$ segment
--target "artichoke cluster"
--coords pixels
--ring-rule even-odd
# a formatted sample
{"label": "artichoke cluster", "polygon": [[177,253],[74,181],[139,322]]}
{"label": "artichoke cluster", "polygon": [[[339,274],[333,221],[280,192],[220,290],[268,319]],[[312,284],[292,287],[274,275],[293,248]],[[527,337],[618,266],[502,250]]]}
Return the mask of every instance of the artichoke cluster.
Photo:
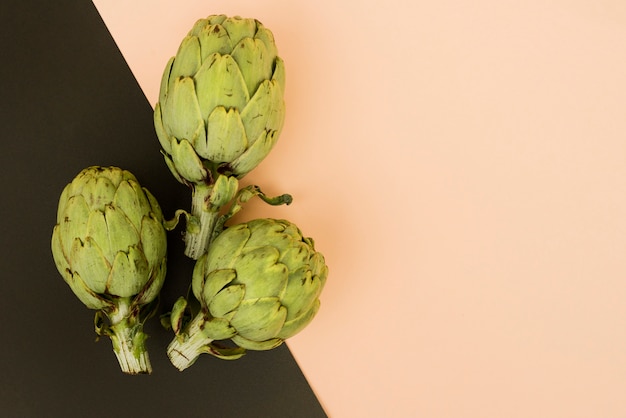
{"label": "artichoke cluster", "polygon": [[165,279],[167,258],[167,231],[176,228],[182,215],[185,219],[185,254],[196,261],[188,297],[180,297],[168,313],[161,315],[161,323],[175,333],[166,351],[172,364],[180,370],[187,369],[203,352],[224,359],[239,359],[248,350],[270,350],[308,325],[320,308],[319,298],[329,272],[323,256],[316,250],[312,239],[305,237],[297,226],[286,220],[260,219],[228,226],[228,222],[251,198],[258,197],[270,205],[290,204],[291,195],[268,197],[256,186],[240,187],[239,180],[255,168],[271,151],[281,132],[285,114],[285,69],[276,47],[272,33],[257,20],[214,15],[197,21],[165,68],[154,113],[154,124],[166,165],[174,177],[191,190],[191,211],[179,209],[171,220],[165,220],[157,200],[129,171],[114,167],[89,167],[81,171],[64,189],[59,199],[57,221],[52,234],[52,253],[58,271],[81,302],[95,312],[95,333],[110,338],[122,371],[129,374],[148,373],[152,371],[145,343],[144,322],[157,311],[158,297]]}

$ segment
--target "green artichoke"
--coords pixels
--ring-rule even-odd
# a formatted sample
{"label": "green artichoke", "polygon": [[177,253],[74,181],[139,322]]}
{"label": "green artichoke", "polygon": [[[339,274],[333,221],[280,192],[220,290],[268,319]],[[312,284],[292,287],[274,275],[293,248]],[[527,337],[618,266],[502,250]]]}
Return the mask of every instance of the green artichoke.
{"label": "green artichoke", "polygon": [[[268,350],[276,347],[308,325],[318,311],[320,305],[319,296],[325,284],[328,272],[323,255],[315,250],[313,239],[305,238],[295,225],[285,220],[259,219],[230,227],[221,233],[212,244],[207,253],[197,260],[193,273],[192,286],[193,295],[200,303],[200,312],[187,324],[182,323],[187,302],[181,298],[173,307],[170,323],[176,334],[168,349],[168,355],[173,365],[181,371],[190,366],[201,353],[209,353],[218,357],[230,359],[240,357],[247,350]],[[231,339],[238,348],[225,348],[214,341]]]}
{"label": "green artichoke", "polygon": [[154,124],[166,163],[177,180],[193,188],[191,213],[200,229],[188,228],[185,238],[187,244],[186,255],[196,260],[206,251],[220,206],[206,206],[221,176],[229,178],[219,187],[220,201],[225,197],[232,198],[237,188],[237,180],[255,168],[268,154],[276,142],[282,129],[285,113],[283,94],[285,86],[285,73],[283,61],[279,58],[272,33],[257,20],[214,15],[198,20],[182,42],[176,55],[169,60],[162,77],[159,99],[154,112]]}
{"label": "green artichoke", "polygon": [[283,96],[285,77],[283,61],[279,58],[272,33],[257,20],[214,15],[197,21],[182,42],[176,55],[169,60],[162,78],[159,100],[155,107],[154,118],[156,131],[169,167],[178,180],[184,183],[208,183],[218,173],[242,177],[259,164],[275,144],[283,125],[285,110]]}
{"label": "green artichoke", "polygon": [[147,189],[141,187],[134,175],[117,167],[90,167],[83,170],[64,188],[59,201],[56,225],[53,230],[51,247],[57,269],[80,301],[89,308],[97,311],[95,323],[97,334],[111,337],[116,356],[123,371],[130,374],[151,373],[151,366],[144,342],[143,322],[150,314],[163,283],[166,271],[166,234],[163,224],[163,216],[157,201]]}

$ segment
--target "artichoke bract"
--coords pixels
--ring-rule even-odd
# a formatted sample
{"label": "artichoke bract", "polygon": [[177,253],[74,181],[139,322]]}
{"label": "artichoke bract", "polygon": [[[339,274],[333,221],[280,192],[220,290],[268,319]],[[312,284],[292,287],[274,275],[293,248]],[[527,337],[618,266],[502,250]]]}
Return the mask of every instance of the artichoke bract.
{"label": "artichoke bract", "polygon": [[114,351],[123,372],[130,374],[151,373],[151,366],[144,342],[143,322],[152,312],[166,275],[166,251],[167,243],[162,212],[157,201],[149,191],[141,186],[133,174],[116,167],[90,167],[83,170],[64,188],[59,201],[56,224],[53,230],[51,246],[56,267],[63,278],[83,304],[96,311],[95,324],[97,334],[111,337]]}
{"label": "artichoke bract", "polygon": [[264,159],[276,143],[283,126],[285,111],[283,95],[285,84],[284,62],[278,56],[273,34],[257,20],[213,14],[205,19],[198,20],[182,42],[176,55],[169,60],[163,74],[158,102],[155,106],[154,117],[155,128],[167,165],[178,181],[193,188],[192,213],[199,221],[202,231],[188,231],[186,255],[196,259],[205,252],[215,218],[205,206],[219,177],[227,176],[231,184],[224,190],[229,191],[237,188],[236,180],[246,175]]}
{"label": "artichoke bract", "polygon": [[[176,334],[168,349],[168,355],[173,365],[182,371],[194,363],[200,354],[207,353],[225,359],[239,358],[248,350],[266,350],[273,349],[308,325],[318,311],[320,304],[319,297],[327,279],[328,271],[323,255],[315,250],[313,239],[304,237],[297,226],[285,220],[259,219],[227,228],[214,240],[207,253],[198,259],[193,272],[192,290],[201,307],[199,313],[187,324],[181,323],[184,317],[181,313],[188,303],[182,298],[175,304],[171,316],[171,325]],[[215,343],[229,338],[238,348],[231,348]]]}

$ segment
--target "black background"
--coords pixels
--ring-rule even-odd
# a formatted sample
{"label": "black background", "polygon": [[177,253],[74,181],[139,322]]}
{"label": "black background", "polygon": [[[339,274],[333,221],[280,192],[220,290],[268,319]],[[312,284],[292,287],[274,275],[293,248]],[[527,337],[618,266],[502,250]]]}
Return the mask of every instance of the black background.
{"label": "black background", "polygon": [[[92,165],[115,165],[129,170],[159,199],[166,217],[171,217],[175,209],[189,206],[190,191],[175,181],[162,160],[152,122],[152,108],[146,99],[92,3],[85,0],[1,0],[0,5],[0,197],[0,241],[3,249],[0,259],[0,415],[9,417],[200,416],[229,417],[321,417],[326,416],[285,344],[268,352],[251,352],[238,361],[223,361],[204,354],[192,367],[181,373],[170,364],[164,351],[172,336],[153,319],[147,324],[148,348],[153,368],[153,375],[129,376],[122,374],[107,338],[95,343],[92,312],[80,303],[55,269],[50,250],[50,239],[60,191],[82,168]],[[178,296],[185,294],[194,262],[185,258],[178,229],[169,236],[168,279],[163,289],[161,311],[166,311]]]}

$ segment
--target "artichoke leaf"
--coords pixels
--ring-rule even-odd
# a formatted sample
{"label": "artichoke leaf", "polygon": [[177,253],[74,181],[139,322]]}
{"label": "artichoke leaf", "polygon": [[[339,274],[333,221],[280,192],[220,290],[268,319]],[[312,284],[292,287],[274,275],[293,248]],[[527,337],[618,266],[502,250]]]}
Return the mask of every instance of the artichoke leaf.
{"label": "artichoke leaf", "polygon": [[166,241],[167,239],[165,230],[161,222],[153,215],[149,216],[145,216],[141,221],[141,238],[142,248],[149,266],[152,268],[156,267],[166,256]]}
{"label": "artichoke leaf", "polygon": [[320,280],[322,289],[324,287],[328,274],[328,267],[325,263],[324,258],[321,253],[315,253],[311,260],[311,268],[314,278]]}
{"label": "artichoke leaf", "polygon": [[167,267],[167,263],[165,258],[163,258],[160,264],[154,267],[150,272],[150,276],[148,281],[141,290],[139,294],[135,297],[134,302],[135,305],[143,305],[155,300],[156,300],[163,285],[165,279]]}
{"label": "artichoke leaf", "polygon": [[62,275],[73,292],[84,305],[91,309],[99,310],[110,309],[114,307],[114,304],[106,299],[98,295],[88,288],[86,284],[77,272]]}
{"label": "artichoke leaf", "polygon": [[74,237],[84,238],[87,234],[87,227],[89,216],[89,209],[83,197],[79,195],[70,197],[66,205],[63,218],[59,224],[60,228],[59,234],[60,234],[63,251],[66,256],[70,254],[70,250],[73,242]]}
{"label": "artichoke leaf", "polygon": [[298,317],[292,319],[286,322],[277,336],[283,339],[287,339],[296,334],[306,327],[313,319],[317,313],[320,306],[320,302],[317,298],[311,308]]}
{"label": "artichoke leaf", "polygon": [[159,204],[157,200],[148,189],[142,187],[142,189],[150,205],[150,210],[155,217],[160,220],[164,219],[162,211]]}
{"label": "artichoke leaf", "polygon": [[177,336],[182,329],[184,324],[183,323],[187,307],[187,300],[182,296],[177,299],[172,308],[170,316],[170,321],[172,329]]}
{"label": "artichoke leaf", "polygon": [[206,259],[207,253],[205,253],[198,258],[196,262],[192,273],[192,277],[191,290],[193,294],[197,300],[202,300],[202,290],[204,286],[205,282],[206,268]]}
{"label": "artichoke leaf", "polygon": [[256,341],[244,338],[240,335],[237,335],[231,338],[231,340],[240,347],[245,349],[259,351],[264,351],[273,349],[279,346],[283,343],[283,339],[279,338],[273,338],[266,340],[260,341]]}
{"label": "artichoke leaf", "polygon": [[185,139],[189,141],[193,144],[200,142],[206,141],[206,136],[204,122],[205,118],[201,114],[195,88],[194,81],[191,77],[175,78],[172,83],[166,100],[161,110],[163,123],[166,133],[179,139]]}
{"label": "artichoke leaf", "polygon": [[155,110],[153,115],[155,130],[158,139],[161,146],[166,153],[171,154],[171,147],[170,143],[171,141],[169,136],[164,127],[162,118],[161,105],[162,102],[158,102],[155,106]]}
{"label": "artichoke leaf", "polygon": [[255,299],[246,299],[241,302],[235,314],[231,320],[231,325],[237,329],[238,334],[247,339],[258,341],[266,340],[276,337],[283,325],[287,315],[287,308],[281,304],[280,300],[276,297],[266,297]]}
{"label": "artichoke leaf", "polygon": [[242,283],[246,285],[245,291],[246,299],[250,299],[273,296],[278,297],[283,291],[287,285],[289,274],[287,267],[283,264],[277,262],[280,255],[279,251],[275,247],[269,246],[265,246],[248,250],[239,258],[235,267],[237,274],[236,283]]}
{"label": "artichoke leaf", "polygon": [[246,352],[245,348],[239,347],[221,347],[214,343],[207,344],[209,345],[204,346],[202,352],[208,354],[210,354],[218,358],[225,360],[235,360],[240,358],[244,356]]}
{"label": "artichoke leaf", "polygon": [[65,186],[63,190],[59,199],[59,203],[57,211],[57,217],[56,215],[57,224],[59,224],[64,220],[65,214],[65,209],[68,202],[70,196],[72,196],[71,189],[73,188],[71,183]]}
{"label": "artichoke leaf", "polygon": [[97,243],[102,253],[107,260],[108,264],[112,264],[117,250],[111,247],[111,241],[108,232],[107,222],[105,217],[105,213],[101,211],[92,211],[89,215],[87,226],[87,231],[86,236],[90,238]]}
{"label": "artichoke leaf", "polygon": [[111,202],[116,191],[116,185],[108,178],[104,176],[97,177],[90,177],[87,181],[85,186],[82,191],[86,203],[90,210],[104,210],[104,207]]}
{"label": "artichoke leaf", "polygon": [[278,134],[276,130],[269,133],[263,130],[258,139],[241,155],[232,162],[231,167],[234,173],[240,178],[251,171],[267,156],[278,140]]}
{"label": "artichoke leaf", "polygon": [[208,261],[206,267],[207,271],[226,269],[232,269],[237,259],[250,236],[250,232],[246,225],[236,225],[229,228],[217,237],[208,250]]}
{"label": "artichoke leaf", "polygon": [[216,162],[230,162],[243,153],[248,144],[246,132],[237,109],[231,108],[227,110],[222,106],[217,106],[208,117],[207,128],[206,142],[195,147],[199,154],[206,159]]}
{"label": "artichoke leaf", "polygon": [[284,61],[280,57],[276,57],[274,65],[274,71],[272,77],[272,81],[274,81],[280,86],[281,98],[285,91],[286,79],[286,75]]}
{"label": "artichoke leaf", "polygon": [[303,242],[297,242],[299,243],[294,243],[288,248],[282,250],[281,252],[279,261],[285,264],[292,271],[299,269],[303,265],[308,264],[311,256],[311,252],[308,245]]}
{"label": "artichoke leaf", "polygon": [[278,247],[280,244],[291,245],[289,238],[284,232],[285,230],[285,224],[279,221],[268,223],[263,219],[256,219],[247,223],[248,227],[251,231],[251,236],[246,244],[246,248],[256,248],[268,246],[268,243],[275,243],[274,245],[281,250],[283,248]]}
{"label": "artichoke leaf", "polygon": [[187,36],[182,40],[174,60],[169,77],[170,81],[180,77],[191,77],[198,71],[201,61],[200,43],[198,38],[195,36]]}
{"label": "artichoke leaf", "polygon": [[165,68],[161,79],[160,86],[159,103],[164,103],[168,94],[169,90],[169,83],[171,71],[175,57],[171,57],[168,61]]}
{"label": "artichoke leaf", "polygon": [[224,206],[234,198],[238,191],[239,182],[236,178],[231,176],[219,175],[211,191],[209,198],[209,207],[215,208],[217,210]]}
{"label": "artichoke leaf", "polygon": [[275,131],[279,133],[281,132],[284,124],[286,110],[285,103],[277,83],[274,79],[271,83],[272,87],[273,85],[272,92],[275,98],[273,107],[269,116],[267,124],[266,129]]}
{"label": "artichoke leaf", "polygon": [[197,35],[199,38],[201,50],[201,58],[203,62],[210,56],[215,53],[222,55],[229,53],[231,50],[230,39],[225,29],[220,24],[210,25],[204,24]]}
{"label": "artichoke leaf", "polygon": [[263,42],[267,51],[267,55],[263,58],[271,62],[273,62],[277,58],[278,52],[273,34],[272,32],[265,27],[261,25],[257,25],[257,30],[254,36],[255,39]]}
{"label": "artichoke leaf", "polygon": [[[203,293],[203,300],[207,303],[209,311],[213,317],[223,317],[238,308],[244,297],[245,291],[245,285],[239,284],[231,284],[226,287],[213,296],[211,299],[207,299]],[[206,283],[203,290],[207,290]]]}
{"label": "artichoke leaf", "polygon": [[[223,270],[214,270],[207,274],[201,289],[194,289],[194,294],[198,292],[197,299],[206,301],[208,304],[213,298],[219,292],[226,286],[236,279],[236,275],[235,270],[229,269],[225,269]],[[204,260],[201,264],[205,265]]]}
{"label": "artichoke leaf", "polygon": [[[166,163],[166,164],[170,171],[177,181],[183,184],[187,184],[187,182],[178,171],[173,161],[169,156],[167,153],[162,151],[162,154]],[[170,147],[170,151],[171,153],[171,149]]]}
{"label": "artichoke leaf", "polygon": [[113,205],[122,210],[135,228],[140,229],[142,219],[147,208],[150,208],[150,204],[145,196],[141,186],[136,182],[130,180],[121,182],[112,200],[113,200]]}
{"label": "artichoke leaf", "polygon": [[212,15],[208,17],[207,17],[206,21],[208,21],[210,25],[220,25],[228,18],[225,14],[222,14],[218,15]]}
{"label": "artichoke leaf", "polygon": [[63,272],[70,269],[68,259],[69,253],[64,255],[64,253],[60,237],[60,225],[55,225],[52,236],[51,243],[51,247],[54,261],[58,271]]}
{"label": "artichoke leaf", "polygon": [[253,97],[256,91],[263,80],[269,80],[272,75],[272,68],[274,63],[274,59],[269,53],[264,42],[258,39],[249,38],[245,38],[235,46],[231,54],[234,60],[236,61],[246,83],[247,90],[250,97]]}
{"label": "artichoke leaf", "polygon": [[212,318],[208,320],[203,324],[202,333],[212,340],[223,340],[228,339],[235,335],[236,331],[230,324],[228,320],[221,318]]}
{"label": "artichoke leaf", "polygon": [[267,131],[268,122],[273,109],[276,105],[272,101],[276,98],[272,91],[273,87],[272,81],[266,80],[259,87],[246,106],[241,112],[241,119],[246,131],[250,144],[254,143],[262,133]]}
{"label": "artichoke leaf", "polygon": [[141,250],[135,246],[129,248],[127,253],[121,251],[117,253],[108,279],[107,286],[108,293],[115,296],[124,297],[130,297],[139,294],[149,278],[149,270],[147,261]]}
{"label": "artichoke leaf", "polygon": [[253,19],[248,19],[237,17],[228,17],[221,22],[221,25],[225,28],[229,35],[231,42],[231,46],[234,48],[244,38],[248,37],[253,38],[257,29],[257,21]]}
{"label": "artichoke leaf", "polygon": [[200,112],[200,121],[208,120],[209,115],[216,107],[221,106],[225,108],[234,108],[240,110],[244,108],[249,99],[244,79],[234,59],[229,55],[222,55],[215,53],[210,56],[203,63],[195,77],[197,96]]}
{"label": "artichoke leaf", "polygon": [[[102,240],[106,239],[110,240],[111,251],[124,251],[129,247],[138,245],[140,241],[138,226],[135,226],[125,214],[122,210],[111,204],[108,204],[105,209],[104,214],[106,225],[106,237],[102,236]],[[101,240],[98,236],[97,241]]]}
{"label": "artichoke leaf", "polygon": [[287,321],[295,317],[310,309],[310,308],[321,292],[321,281],[314,277],[307,265],[306,265],[290,273],[289,280],[281,299],[284,304],[289,307]]}
{"label": "artichoke leaf", "polygon": [[97,245],[91,237],[87,237],[83,243],[79,238],[74,240],[70,257],[72,261],[72,270],[79,273],[83,280],[94,293],[105,294],[107,281],[111,267]]}
{"label": "artichoke leaf", "polygon": [[207,25],[208,21],[208,19],[207,19],[202,18],[197,20],[189,31],[187,35],[188,36],[198,36],[201,32],[203,28]]}
{"label": "artichoke leaf", "polygon": [[172,142],[172,161],[178,173],[185,179],[194,183],[200,183],[209,175],[203,164],[190,143],[186,139],[179,142],[175,141]]}

